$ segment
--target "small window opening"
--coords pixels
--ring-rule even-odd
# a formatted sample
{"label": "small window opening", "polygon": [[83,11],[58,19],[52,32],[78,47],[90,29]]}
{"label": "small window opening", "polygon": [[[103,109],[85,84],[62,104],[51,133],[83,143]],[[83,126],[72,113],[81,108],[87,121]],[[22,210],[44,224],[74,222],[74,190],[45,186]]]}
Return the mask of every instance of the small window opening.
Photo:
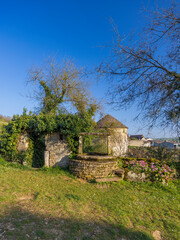
{"label": "small window opening", "polygon": [[64,135],[60,134],[60,140],[63,141],[63,136]]}

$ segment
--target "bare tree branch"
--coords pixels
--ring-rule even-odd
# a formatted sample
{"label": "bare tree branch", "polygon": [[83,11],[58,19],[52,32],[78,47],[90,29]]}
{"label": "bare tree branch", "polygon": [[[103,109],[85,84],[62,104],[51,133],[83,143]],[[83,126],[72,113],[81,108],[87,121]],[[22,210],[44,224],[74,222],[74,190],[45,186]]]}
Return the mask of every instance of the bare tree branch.
{"label": "bare tree branch", "polygon": [[110,103],[114,105],[117,109],[126,108],[136,102],[138,105],[142,117],[150,120],[152,124],[159,123],[165,126],[169,124],[179,126],[180,114],[180,15],[174,3],[169,9],[159,9],[154,12],[146,13],[151,15],[146,28],[140,33],[139,38],[135,37],[130,39],[121,37],[116,27],[113,22],[113,28],[116,35],[116,40],[112,44],[112,55],[105,61],[101,63],[97,70],[103,78],[106,77],[110,83],[110,87],[109,91],[111,98]]}
{"label": "bare tree branch", "polygon": [[92,99],[88,90],[88,83],[82,77],[82,70],[77,68],[71,60],[67,60],[59,66],[55,61],[56,60],[52,60],[47,62],[47,64],[42,67],[37,66],[33,66],[29,71],[28,76],[28,82],[35,87],[33,89],[34,93],[33,98],[39,102],[40,107],[40,111],[47,114],[56,114],[58,110],[62,110],[62,104],[66,102],[70,102],[72,107],[73,106],[76,108],[78,112],[84,111],[88,106],[92,105],[97,109],[98,105],[95,100]]}

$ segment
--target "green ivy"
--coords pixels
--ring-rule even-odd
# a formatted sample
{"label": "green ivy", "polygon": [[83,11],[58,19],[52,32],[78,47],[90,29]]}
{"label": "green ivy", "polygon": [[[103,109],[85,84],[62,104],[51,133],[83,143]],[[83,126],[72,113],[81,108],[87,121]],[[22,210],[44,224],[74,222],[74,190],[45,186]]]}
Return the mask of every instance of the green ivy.
{"label": "green ivy", "polygon": [[[7,161],[14,162],[25,163],[28,165],[35,167],[42,167],[44,164],[44,158],[45,142],[44,144],[45,135],[54,132],[59,132],[65,136],[70,148],[73,153],[77,153],[78,147],[79,132],[87,132],[92,131],[94,125],[94,121],[92,120],[93,112],[91,108],[80,114],[65,114],[59,113],[59,115],[49,115],[41,113],[38,115],[30,113],[28,115],[25,109],[22,115],[15,115],[9,123],[9,124],[3,127],[3,131],[0,137],[0,152]],[[18,152],[17,145],[19,134],[27,133],[30,137],[29,142],[29,147],[27,151],[23,152]]]}

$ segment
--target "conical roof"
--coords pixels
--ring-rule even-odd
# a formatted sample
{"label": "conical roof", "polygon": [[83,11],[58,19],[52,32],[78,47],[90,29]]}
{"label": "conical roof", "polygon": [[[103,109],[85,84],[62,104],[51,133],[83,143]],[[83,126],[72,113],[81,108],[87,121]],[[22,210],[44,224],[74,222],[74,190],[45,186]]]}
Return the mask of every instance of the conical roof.
{"label": "conical roof", "polygon": [[105,115],[105,117],[104,117],[97,122],[96,128],[129,128],[127,127],[118,120],[110,115],[108,114],[109,115]]}

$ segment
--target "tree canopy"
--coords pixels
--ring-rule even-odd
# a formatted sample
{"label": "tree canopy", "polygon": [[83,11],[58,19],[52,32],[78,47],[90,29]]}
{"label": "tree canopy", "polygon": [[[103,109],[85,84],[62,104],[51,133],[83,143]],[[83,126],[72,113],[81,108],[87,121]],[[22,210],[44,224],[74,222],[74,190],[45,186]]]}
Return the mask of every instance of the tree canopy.
{"label": "tree canopy", "polygon": [[88,108],[93,108],[94,111],[97,107],[97,102],[90,97],[90,93],[88,91],[88,84],[82,73],[82,69],[78,69],[73,62],[69,60],[65,60],[61,65],[57,64],[55,60],[52,60],[47,62],[44,66],[33,66],[30,70],[28,74],[28,82],[33,83],[32,86],[34,87],[33,98],[39,101],[40,111],[46,114],[56,114],[58,109],[62,112],[65,107],[64,103],[69,103],[68,106],[75,107],[80,114]]}

